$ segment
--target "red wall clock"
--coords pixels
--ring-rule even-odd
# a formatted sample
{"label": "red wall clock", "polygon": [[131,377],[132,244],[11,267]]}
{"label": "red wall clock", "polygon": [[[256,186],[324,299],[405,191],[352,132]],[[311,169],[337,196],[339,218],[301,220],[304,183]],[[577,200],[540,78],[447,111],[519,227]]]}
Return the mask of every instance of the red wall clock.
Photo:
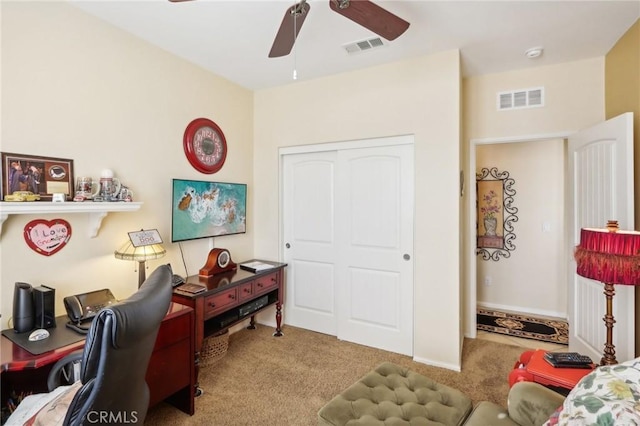
{"label": "red wall clock", "polygon": [[210,174],[217,172],[221,169],[226,159],[227,151],[227,145],[225,137],[220,127],[210,120],[205,118],[198,118],[189,123],[184,134],[183,144],[186,157],[192,166],[197,170],[203,173]]}
{"label": "red wall clock", "polygon": [[67,243],[71,236],[71,226],[66,220],[60,219],[56,219],[49,221],[41,219],[37,219],[31,221],[25,225],[24,232],[24,237],[29,247],[38,253],[45,256],[50,256],[61,250]]}

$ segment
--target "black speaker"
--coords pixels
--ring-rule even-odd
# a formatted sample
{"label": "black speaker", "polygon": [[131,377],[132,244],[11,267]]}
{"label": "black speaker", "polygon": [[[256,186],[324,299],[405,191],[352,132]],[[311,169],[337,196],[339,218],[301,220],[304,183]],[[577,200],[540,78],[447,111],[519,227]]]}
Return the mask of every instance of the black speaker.
{"label": "black speaker", "polygon": [[55,289],[42,285],[33,289],[33,293],[35,309],[35,328],[52,328],[56,327],[55,312]]}
{"label": "black speaker", "polygon": [[13,305],[13,316],[14,330],[19,333],[26,332],[33,330],[35,325],[35,317],[33,293],[33,288],[29,283],[16,282],[15,285]]}

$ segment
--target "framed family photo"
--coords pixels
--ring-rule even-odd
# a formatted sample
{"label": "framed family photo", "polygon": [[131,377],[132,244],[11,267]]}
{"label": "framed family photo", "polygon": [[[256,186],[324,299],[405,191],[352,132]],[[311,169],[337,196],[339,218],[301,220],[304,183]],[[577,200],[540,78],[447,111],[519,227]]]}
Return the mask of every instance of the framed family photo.
{"label": "framed family photo", "polygon": [[73,160],[67,159],[1,152],[0,154],[2,174],[0,180],[0,191],[1,199],[18,191],[27,191],[40,195],[40,200],[52,201],[53,194],[63,193],[67,200],[71,200],[73,196],[74,183]]}

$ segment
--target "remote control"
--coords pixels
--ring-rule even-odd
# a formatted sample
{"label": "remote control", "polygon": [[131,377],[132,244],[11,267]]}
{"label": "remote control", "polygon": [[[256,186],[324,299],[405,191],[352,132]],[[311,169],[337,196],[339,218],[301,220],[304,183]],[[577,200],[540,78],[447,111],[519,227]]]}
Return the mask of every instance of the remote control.
{"label": "remote control", "polygon": [[590,357],[580,354],[576,352],[547,352],[544,357],[546,361],[547,361],[555,367],[568,368],[591,368],[592,361]]}

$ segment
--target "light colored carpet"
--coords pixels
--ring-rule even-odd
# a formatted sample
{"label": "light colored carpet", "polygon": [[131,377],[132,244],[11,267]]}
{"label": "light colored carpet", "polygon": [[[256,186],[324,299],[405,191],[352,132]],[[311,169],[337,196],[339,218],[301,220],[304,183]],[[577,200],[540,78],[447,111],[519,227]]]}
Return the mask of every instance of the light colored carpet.
{"label": "light colored carpet", "polygon": [[273,328],[259,325],[256,330],[242,330],[231,335],[227,355],[216,363],[200,370],[199,382],[205,393],[196,399],[196,414],[190,416],[166,403],[158,405],[150,410],[145,421],[145,425],[264,426],[268,425],[289,426],[317,425],[316,412],[332,398],[382,362],[386,361],[405,366],[434,380],[462,391],[476,403],[486,399],[505,407],[508,390],[508,375],[524,348],[481,340],[465,339],[461,373],[413,362],[410,357],[338,340],[334,337],[289,326],[283,328],[285,336],[277,338],[272,336]]}

